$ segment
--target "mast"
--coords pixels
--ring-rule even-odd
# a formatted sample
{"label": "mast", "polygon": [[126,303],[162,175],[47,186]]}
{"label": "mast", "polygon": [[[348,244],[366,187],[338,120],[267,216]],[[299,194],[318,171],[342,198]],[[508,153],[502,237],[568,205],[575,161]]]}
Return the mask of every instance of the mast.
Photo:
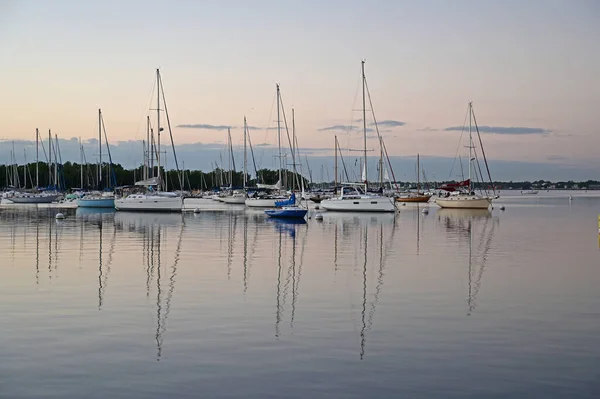
{"label": "mast", "polygon": [[417,154],[417,195],[420,191],[420,161],[419,154]]}
{"label": "mast", "polygon": [[55,159],[54,162],[54,184],[57,189],[58,187],[58,182],[59,184],[58,177],[58,164],[59,160],[57,152],[58,138],[56,133],[55,135],[55,143],[53,147]]}
{"label": "mast", "polygon": [[366,78],[365,76],[364,67],[365,61],[363,60],[361,62],[362,82],[362,86],[363,120],[364,145],[364,169],[365,187],[368,188],[368,183],[367,162],[367,138],[366,115],[366,109],[365,86],[365,82]]}
{"label": "mast", "polygon": [[83,191],[84,186],[83,167],[83,148],[81,140],[81,138],[79,138],[80,156],[80,186]]}
{"label": "mast", "polygon": [[278,183],[282,184],[282,165],[281,142],[281,137],[280,114],[280,91],[279,84],[276,84],[277,96],[277,125],[278,147],[278,154],[279,164],[278,179]]}
{"label": "mast", "polygon": [[150,118],[151,117],[147,116],[147,123],[146,142],[144,146],[145,150],[145,154],[144,161],[145,161],[144,168],[144,180],[148,179],[150,178],[149,169],[150,162],[149,157],[151,156],[150,141]]}
{"label": "mast", "polygon": [[471,192],[471,184],[472,184],[471,180],[472,158],[472,102],[468,102],[469,112],[469,168],[468,172],[469,186],[469,195]]}
{"label": "mast", "polygon": [[48,141],[49,149],[48,154],[49,152],[48,165],[48,185],[51,186],[52,184],[52,173],[51,169],[52,159],[52,148],[51,133],[51,129],[49,129],[48,136]]}
{"label": "mast", "polygon": [[243,188],[246,188],[247,176],[247,123],[245,115],[244,117],[244,148],[243,169]]}
{"label": "mast", "polygon": [[98,135],[99,154],[98,163],[98,188],[102,190],[102,122],[101,109],[98,109],[98,128],[99,126]]}
{"label": "mast", "polygon": [[160,138],[160,133],[161,129],[160,124],[160,73],[158,67],[156,71],[157,77],[157,135],[157,160],[158,172],[157,170],[158,184],[157,191],[161,191],[161,169]]}
{"label": "mast", "polygon": [[233,188],[233,184],[232,179],[233,179],[232,166],[232,158],[231,160],[232,154],[232,146],[231,139],[230,128],[228,128],[228,134],[227,138],[228,148],[228,158],[229,178],[229,185],[231,190]]}
{"label": "mast", "polygon": [[338,154],[338,142],[337,135],[335,135],[334,138],[334,148],[335,152],[334,161],[334,189],[335,191],[337,186],[338,180],[338,158],[337,160]]}
{"label": "mast", "polygon": [[39,131],[37,127],[36,129],[36,188],[40,187],[39,186]]}
{"label": "mast", "polygon": [[380,150],[379,169],[379,173],[380,187],[383,187],[384,174],[383,173],[383,147],[382,142],[383,140],[381,136],[379,138]]}

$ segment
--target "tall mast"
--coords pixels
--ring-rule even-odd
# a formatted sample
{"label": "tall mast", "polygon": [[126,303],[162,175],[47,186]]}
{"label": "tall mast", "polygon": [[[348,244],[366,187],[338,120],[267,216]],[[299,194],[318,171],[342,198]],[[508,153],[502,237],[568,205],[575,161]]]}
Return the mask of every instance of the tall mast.
{"label": "tall mast", "polygon": [[160,124],[160,74],[159,69],[156,70],[157,78],[157,163],[158,169],[157,173],[158,181],[158,188],[157,186],[158,191],[161,191],[161,164],[160,160],[161,156],[160,149],[160,133],[161,129]]}
{"label": "tall mast", "polygon": [[232,152],[232,146],[231,139],[230,128],[228,128],[228,134],[227,138],[228,148],[228,158],[229,178],[229,185],[231,190],[233,187],[232,181],[233,177],[232,168],[232,158],[231,160]]}
{"label": "tall mast", "polygon": [[98,133],[99,156],[98,163],[98,188],[102,190],[102,120],[101,109],[98,109],[98,124],[99,128]]}
{"label": "tall mast", "polygon": [[384,174],[383,171],[383,151],[382,138],[380,135],[379,139],[380,149],[379,169],[379,173],[380,187],[383,187]]}
{"label": "tall mast", "polygon": [[334,193],[335,191],[337,186],[338,180],[338,142],[337,135],[335,135],[334,138],[334,148],[335,152],[334,161]]}
{"label": "tall mast", "polygon": [[150,143],[150,118],[151,117],[147,116],[147,127],[146,142],[144,147],[145,151],[144,163],[144,180],[149,179],[150,177],[149,171],[149,167],[150,163],[149,158],[151,156]]}
{"label": "tall mast", "polygon": [[23,180],[24,178],[23,188],[27,189],[26,188],[27,184],[27,167],[28,169],[27,162],[26,149],[24,148],[24,155]]}
{"label": "tall mast", "polygon": [[417,193],[421,192],[420,191],[420,158],[418,153],[417,155]]}
{"label": "tall mast", "polygon": [[39,186],[39,131],[36,127],[36,188],[40,187]]}
{"label": "tall mast", "polygon": [[363,120],[364,145],[364,174],[365,180],[364,182],[366,187],[368,188],[367,157],[367,138],[366,115],[366,109],[365,86],[365,82],[366,78],[365,76],[364,67],[365,61],[363,59],[361,62],[362,82],[362,86]]}
{"label": "tall mast", "polygon": [[51,129],[49,129],[48,136],[48,141],[49,149],[48,154],[49,152],[48,165],[48,185],[51,186],[52,184],[52,174],[51,170],[52,158],[52,148],[51,133]]}
{"label": "tall mast", "polygon": [[80,156],[80,186],[82,190],[84,187],[83,167],[84,160],[83,159],[83,148],[81,138],[79,138]]}
{"label": "tall mast", "polygon": [[279,164],[278,179],[278,183],[282,183],[282,165],[281,142],[281,135],[280,128],[281,130],[280,121],[280,91],[279,84],[276,84],[277,96],[277,125],[278,147],[278,154]]}
{"label": "tall mast", "polygon": [[468,102],[469,114],[469,169],[468,173],[469,183],[469,193],[471,193],[471,177],[472,155],[472,102]]}
{"label": "tall mast", "polygon": [[244,118],[244,145],[243,176],[243,185],[244,189],[246,187],[247,177],[247,123],[245,115]]}
{"label": "tall mast", "polygon": [[58,164],[59,160],[57,152],[58,138],[56,133],[55,136],[55,142],[54,147],[53,145],[55,159],[54,164],[54,184],[57,189],[58,187],[58,182],[59,184],[58,177]]}

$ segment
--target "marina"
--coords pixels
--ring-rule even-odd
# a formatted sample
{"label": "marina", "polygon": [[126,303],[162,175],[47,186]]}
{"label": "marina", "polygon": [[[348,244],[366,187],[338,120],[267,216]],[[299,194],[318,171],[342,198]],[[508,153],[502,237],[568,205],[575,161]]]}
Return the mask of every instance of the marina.
{"label": "marina", "polygon": [[[65,219],[55,220],[56,208],[46,205],[1,205],[0,210],[0,250],[5,254],[0,269],[2,316],[5,324],[0,371],[11,382],[2,386],[6,397],[33,397],[49,388],[64,398],[89,390],[101,396],[123,397],[152,388],[147,397],[163,397],[170,392],[193,395],[201,390],[209,397],[225,397],[221,387],[233,378],[246,397],[276,397],[285,386],[287,398],[309,397],[315,384],[324,384],[344,397],[386,396],[385,391],[416,397],[444,396],[449,390],[461,396],[475,390],[483,396],[506,395],[517,390],[528,396],[556,394],[593,398],[597,382],[592,366],[599,355],[598,322],[589,316],[599,304],[599,242],[595,230],[600,196],[589,194],[568,198],[573,192],[543,194],[528,199],[517,192],[502,197],[507,209],[471,210],[441,209],[434,205],[406,204],[399,213],[383,214],[323,212],[319,221],[313,204],[305,220],[287,222],[268,218],[263,211],[209,200],[195,200],[200,213],[144,213],[73,207],[61,209]],[[58,388],[53,386],[56,378],[76,368],[82,376]],[[573,249],[580,254],[576,263],[568,260]],[[131,370],[136,370],[144,376],[131,380]],[[493,384],[500,372],[505,384]],[[558,224],[564,234],[551,233]],[[24,383],[34,377],[36,385]],[[212,370],[207,376],[197,370]],[[451,379],[429,377],[451,375]],[[270,359],[256,364],[256,358]]]}

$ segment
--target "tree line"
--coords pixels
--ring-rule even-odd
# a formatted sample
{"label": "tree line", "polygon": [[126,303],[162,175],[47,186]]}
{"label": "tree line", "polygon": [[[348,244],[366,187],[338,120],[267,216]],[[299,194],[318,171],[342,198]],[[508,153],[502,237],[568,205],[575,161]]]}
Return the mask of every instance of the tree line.
{"label": "tree line", "polygon": [[[64,190],[76,188],[93,189],[102,189],[117,186],[128,186],[143,179],[143,166],[132,169],[125,169],[119,164],[110,165],[105,162],[102,166],[102,178],[99,177],[98,166],[94,164],[81,165],[77,163],[67,162],[57,167],[57,174],[53,166],[49,169],[47,163],[39,162],[36,174],[36,163],[31,163],[24,165],[0,165],[0,187],[32,188],[36,186],[37,180],[39,187],[53,186],[56,173],[59,187]],[[239,171],[230,171],[217,168],[208,172],[187,169],[179,172],[172,170],[167,171],[160,169],[169,190],[177,190],[181,189],[180,181],[184,190],[208,190],[220,187],[243,187],[243,173]],[[527,190],[532,189],[600,189],[600,181],[593,180],[581,181],[556,181],[538,180],[536,181],[495,181],[491,183],[473,182],[475,188],[489,188],[493,185],[497,189]],[[257,172],[257,176],[248,175],[246,187],[256,187],[256,183],[269,184],[276,184],[279,178],[278,170],[262,169]],[[299,176],[296,180],[292,171],[282,171],[282,184],[286,187],[298,186],[299,179],[303,179],[305,187],[309,187],[310,183],[306,178]],[[450,183],[454,181],[440,182],[421,184],[431,190],[442,184]],[[399,182],[398,185],[404,187],[415,187],[415,182]],[[318,185],[324,187],[334,185],[332,180],[331,182]],[[158,169],[154,167],[153,176],[157,175]]]}

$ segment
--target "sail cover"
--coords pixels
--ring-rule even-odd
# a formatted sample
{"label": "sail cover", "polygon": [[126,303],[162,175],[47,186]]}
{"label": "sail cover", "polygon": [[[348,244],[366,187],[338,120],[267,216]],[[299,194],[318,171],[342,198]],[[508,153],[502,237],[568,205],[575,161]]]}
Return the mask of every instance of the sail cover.
{"label": "sail cover", "polygon": [[470,185],[470,179],[468,179],[461,182],[451,183],[446,184],[441,186],[440,189],[451,192],[456,191],[456,189],[463,187],[469,187]]}
{"label": "sail cover", "polygon": [[291,196],[289,199],[281,201],[276,201],[275,204],[276,207],[292,206],[295,205],[296,201],[296,198],[294,193],[293,192]]}

